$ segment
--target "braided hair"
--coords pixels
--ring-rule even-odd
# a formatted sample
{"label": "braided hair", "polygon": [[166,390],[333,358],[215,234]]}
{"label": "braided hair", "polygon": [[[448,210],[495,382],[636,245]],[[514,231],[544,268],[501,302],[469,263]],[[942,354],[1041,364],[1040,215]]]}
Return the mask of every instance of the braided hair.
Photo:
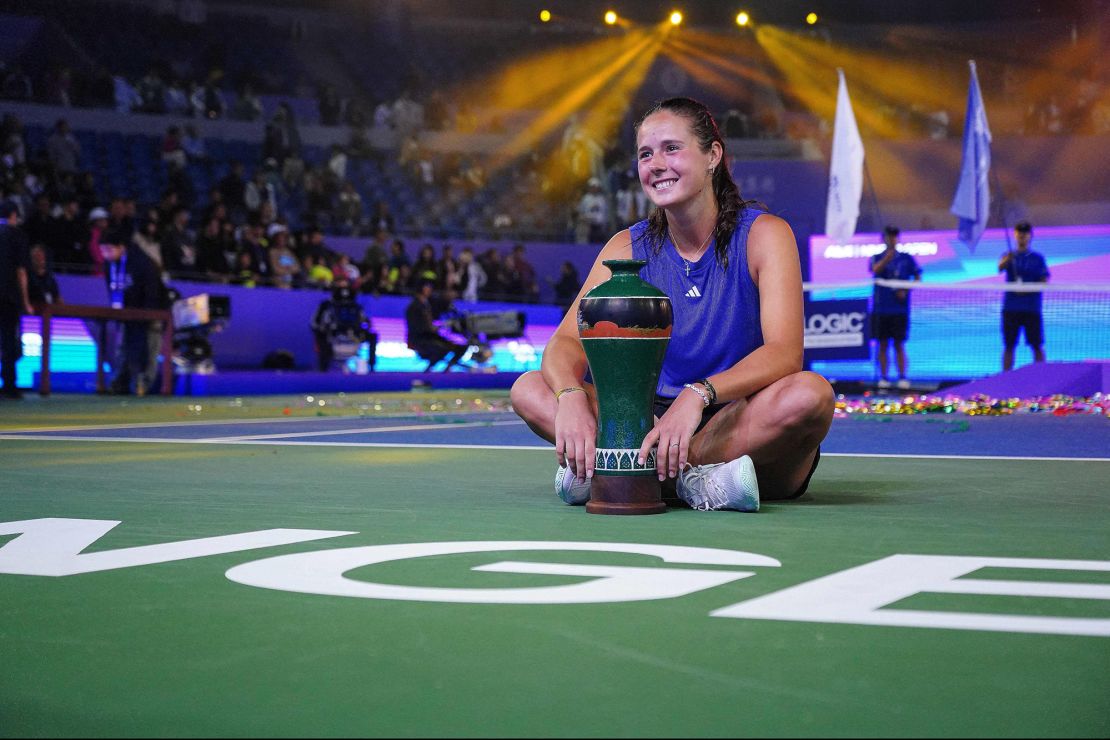
{"label": "braided hair", "polygon": [[[714,230],[715,252],[718,262],[727,268],[727,251],[742,211],[748,205],[757,202],[744,200],[730,173],[724,153],[725,145],[716,122],[706,106],[700,102],[687,97],[674,97],[657,102],[640,119],[633,129],[638,133],[644,121],[652,115],[661,111],[669,111],[687,119],[700,149],[703,153],[709,151],[713,142],[718,142],[722,149],[722,158],[712,173],[712,186],[718,209],[717,220]],[[655,255],[660,252],[668,231],[668,226],[665,210],[656,207],[649,217],[644,236]]]}

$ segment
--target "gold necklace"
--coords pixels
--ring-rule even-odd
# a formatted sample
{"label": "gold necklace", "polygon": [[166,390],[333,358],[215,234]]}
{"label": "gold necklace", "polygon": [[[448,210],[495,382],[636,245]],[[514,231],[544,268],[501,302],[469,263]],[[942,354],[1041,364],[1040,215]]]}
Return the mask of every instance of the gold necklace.
{"label": "gold necklace", "polygon": [[[703,249],[712,237],[715,230],[711,230],[705,239],[699,246],[696,251],[700,254]],[[668,225],[667,230],[669,235],[677,251],[679,246],[677,241],[674,236]],[[689,276],[690,272],[690,262],[684,257],[682,257],[684,263],[686,276]],[[679,254],[680,258],[682,256],[680,252]]]}

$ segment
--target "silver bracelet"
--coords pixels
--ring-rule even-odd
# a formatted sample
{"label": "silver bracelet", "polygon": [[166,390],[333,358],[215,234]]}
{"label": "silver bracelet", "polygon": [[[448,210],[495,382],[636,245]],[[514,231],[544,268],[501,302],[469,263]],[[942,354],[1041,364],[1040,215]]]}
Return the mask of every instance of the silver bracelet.
{"label": "silver bracelet", "polygon": [[704,407],[708,407],[711,403],[709,395],[704,391],[693,384],[689,383],[684,384],[684,388],[688,388],[694,391],[702,399]]}

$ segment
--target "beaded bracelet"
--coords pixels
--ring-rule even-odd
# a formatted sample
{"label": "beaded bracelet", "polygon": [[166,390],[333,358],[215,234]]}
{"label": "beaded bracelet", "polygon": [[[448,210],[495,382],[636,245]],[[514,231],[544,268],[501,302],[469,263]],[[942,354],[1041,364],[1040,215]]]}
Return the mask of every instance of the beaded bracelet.
{"label": "beaded bracelet", "polygon": [[577,386],[573,386],[571,387],[563,388],[555,393],[555,398],[557,401],[565,394],[577,391],[585,392],[585,388]]}
{"label": "beaded bracelet", "polygon": [[688,388],[694,391],[697,395],[701,397],[704,406],[708,407],[711,403],[709,395],[704,391],[694,385],[694,384],[688,383],[684,384],[684,388]]}
{"label": "beaded bracelet", "polygon": [[711,383],[707,377],[695,382],[697,382],[702,384],[706,389],[709,395],[711,404],[717,402],[717,392],[715,388]]}

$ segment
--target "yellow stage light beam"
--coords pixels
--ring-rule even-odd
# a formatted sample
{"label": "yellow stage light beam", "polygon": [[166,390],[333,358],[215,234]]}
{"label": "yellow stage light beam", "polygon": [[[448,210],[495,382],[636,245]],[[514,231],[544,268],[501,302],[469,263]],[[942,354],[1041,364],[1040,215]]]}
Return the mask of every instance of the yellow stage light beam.
{"label": "yellow stage light beam", "polygon": [[540,11],[539,18],[541,22],[546,23],[550,21],[552,17],[551,11],[544,9]]}
{"label": "yellow stage light beam", "polygon": [[582,62],[592,67],[591,71],[577,74],[567,68],[551,70],[563,81],[556,94],[546,96],[531,107],[539,109],[539,115],[520,133],[514,137],[494,158],[493,166],[500,166],[531,150],[546,137],[565,125],[574,113],[584,112],[580,126],[604,144],[611,131],[602,132],[594,121],[596,117],[609,118],[609,105],[618,100],[623,103],[642,82],[643,78],[654,59],[660,42],[657,35],[641,30],[617,40],[621,48],[615,54],[611,44],[607,46],[604,55],[591,54]]}
{"label": "yellow stage light beam", "polygon": [[619,19],[618,14],[614,11],[610,10],[605,13],[604,18],[604,22],[608,25],[615,25]]}
{"label": "yellow stage light beam", "polygon": [[672,26],[678,26],[682,23],[683,19],[683,14],[679,11],[676,10],[671,13],[669,17],[669,21]]}
{"label": "yellow stage light beam", "polygon": [[746,27],[750,22],[751,19],[749,13],[742,11],[737,14],[736,19],[736,24],[742,27]]}
{"label": "yellow stage light beam", "polygon": [[814,12],[809,12],[806,17],[806,23],[809,25],[813,25],[817,23],[818,19],[818,15]]}

